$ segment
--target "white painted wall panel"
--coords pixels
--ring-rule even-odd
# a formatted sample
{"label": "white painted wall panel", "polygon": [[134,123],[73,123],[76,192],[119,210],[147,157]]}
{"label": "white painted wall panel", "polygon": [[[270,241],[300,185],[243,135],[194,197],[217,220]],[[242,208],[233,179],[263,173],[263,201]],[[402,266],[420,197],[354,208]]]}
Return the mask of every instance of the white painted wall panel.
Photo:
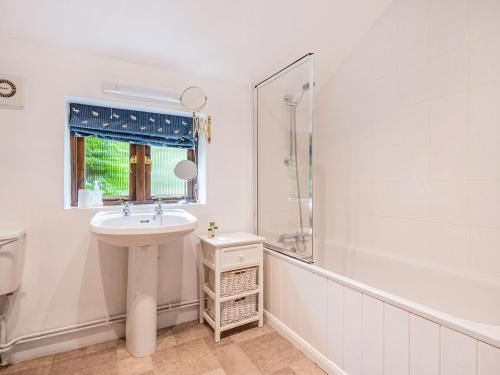
{"label": "white painted wall panel", "polygon": [[360,292],[344,287],[344,304],[343,308],[344,314],[344,369],[349,375],[362,375],[362,295]]}
{"label": "white painted wall panel", "polygon": [[279,319],[281,319],[281,289],[282,285],[281,274],[281,266],[282,262],[277,258],[273,258],[271,264],[271,272],[272,276],[271,289],[272,302],[271,307],[272,314]]}
{"label": "white painted wall panel", "polygon": [[383,328],[384,324],[383,319],[383,302],[364,294],[362,300],[363,306],[362,319],[363,341],[363,375],[383,375]]}
{"label": "white painted wall panel", "polygon": [[300,268],[294,265],[290,265],[291,276],[290,281],[290,297],[292,302],[290,312],[290,328],[296,333],[300,334],[301,330],[301,325],[302,315],[301,313],[302,309],[300,305],[302,304],[301,297],[301,288],[304,286],[300,284],[304,281],[300,277]]}
{"label": "white painted wall panel", "polygon": [[409,313],[403,310],[386,303],[384,306],[384,375],[405,375],[409,374],[409,337],[408,333],[409,321]]}
{"label": "white painted wall panel", "polygon": [[479,375],[496,375],[500,374],[500,349],[494,347],[485,343],[479,342]]}
{"label": "white painted wall panel", "polygon": [[281,262],[281,274],[280,272],[281,278],[280,282],[281,284],[281,305],[280,309],[281,313],[281,320],[285,325],[290,326],[290,312],[294,305],[291,305],[290,294],[290,279],[294,275],[290,276],[291,270],[291,265],[286,262]]}
{"label": "white painted wall panel", "polygon": [[272,273],[271,275],[272,269],[272,265],[273,257],[265,252],[264,257],[264,309],[270,312],[272,311],[271,306],[272,297],[271,293]]}
{"label": "white painted wall panel", "polygon": [[327,282],[328,317],[328,346],[327,357],[332,361],[342,367],[343,365],[343,338],[344,334],[343,329],[343,286],[333,281],[329,280]]}
{"label": "white painted wall panel", "polygon": [[441,375],[477,375],[477,340],[445,327],[441,327]]}
{"label": "white painted wall panel", "polygon": [[321,276],[315,275],[315,290],[314,297],[318,302],[314,327],[314,334],[316,338],[316,347],[319,351],[323,353],[327,353],[328,347],[328,286],[327,279]]}
{"label": "white painted wall panel", "polygon": [[410,314],[410,375],[439,375],[440,369],[440,326],[437,324],[412,314]]}

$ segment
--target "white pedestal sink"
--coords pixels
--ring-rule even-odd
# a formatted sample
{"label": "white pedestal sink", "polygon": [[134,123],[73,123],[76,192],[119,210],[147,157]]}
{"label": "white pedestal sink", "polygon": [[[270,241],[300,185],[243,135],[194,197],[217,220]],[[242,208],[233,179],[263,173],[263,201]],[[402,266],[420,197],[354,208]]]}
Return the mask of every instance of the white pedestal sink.
{"label": "white pedestal sink", "polygon": [[101,241],[113,245],[129,248],[128,261],[126,340],[126,347],[133,356],[138,357],[149,355],[156,351],[157,311],[158,246],[171,240],[185,236],[192,232],[197,226],[197,219],[186,211],[178,209],[171,210],[164,210],[162,216],[157,216],[153,213],[143,212],[132,213],[128,216],[115,212],[99,212],[91,219],[91,232],[97,235]]}

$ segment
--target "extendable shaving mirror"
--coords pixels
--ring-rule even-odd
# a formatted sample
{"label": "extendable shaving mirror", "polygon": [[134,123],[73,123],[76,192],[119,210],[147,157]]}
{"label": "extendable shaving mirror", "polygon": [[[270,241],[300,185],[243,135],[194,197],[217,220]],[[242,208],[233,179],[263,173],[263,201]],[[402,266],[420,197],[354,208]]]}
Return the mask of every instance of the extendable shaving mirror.
{"label": "extendable shaving mirror", "polygon": [[199,87],[193,86],[185,89],[182,93],[180,99],[181,105],[187,110],[194,113],[201,111],[207,104],[208,99],[206,93]]}

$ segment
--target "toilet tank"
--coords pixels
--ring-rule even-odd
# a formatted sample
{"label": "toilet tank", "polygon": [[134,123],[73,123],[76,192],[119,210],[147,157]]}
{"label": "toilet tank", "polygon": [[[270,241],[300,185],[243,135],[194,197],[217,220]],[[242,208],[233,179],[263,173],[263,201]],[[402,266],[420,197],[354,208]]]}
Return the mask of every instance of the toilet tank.
{"label": "toilet tank", "polygon": [[0,295],[10,294],[19,288],[21,281],[24,253],[24,232],[23,228],[5,227],[0,226]]}

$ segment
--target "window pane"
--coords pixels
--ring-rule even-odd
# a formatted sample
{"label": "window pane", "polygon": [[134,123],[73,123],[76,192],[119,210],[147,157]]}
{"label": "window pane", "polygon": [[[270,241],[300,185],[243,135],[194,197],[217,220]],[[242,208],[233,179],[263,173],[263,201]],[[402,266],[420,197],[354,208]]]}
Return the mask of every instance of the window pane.
{"label": "window pane", "polygon": [[187,183],[175,176],[174,169],[177,163],[187,159],[187,151],[186,149],[152,146],[151,151],[152,168],[151,169],[151,194],[153,197],[184,196],[187,194]]}
{"label": "window pane", "polygon": [[85,138],[85,187],[93,190],[95,181],[99,181],[105,197],[129,197],[129,143],[123,142],[113,141],[90,136]]}

